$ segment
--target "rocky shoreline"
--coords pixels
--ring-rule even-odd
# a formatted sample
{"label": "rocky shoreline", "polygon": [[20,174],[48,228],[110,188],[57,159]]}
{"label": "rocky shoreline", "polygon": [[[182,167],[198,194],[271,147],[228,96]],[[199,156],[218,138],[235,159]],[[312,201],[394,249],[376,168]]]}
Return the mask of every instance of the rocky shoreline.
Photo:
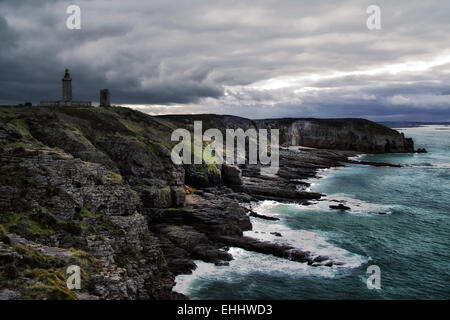
{"label": "rocky shoreline", "polygon": [[[227,250],[233,246],[317,266],[331,266],[343,263],[287,245],[257,240],[244,236],[244,231],[252,229],[250,215],[256,219],[271,219],[252,212],[247,205],[264,199],[308,205],[324,195],[308,191],[307,179],[315,177],[318,170],[356,162],[348,159],[364,152],[413,152],[413,142],[394,130],[360,119],[323,120],[309,119],[252,120],[235,117],[210,115],[153,117],[125,108],[59,108],[1,107],[0,112],[0,299],[183,299],[188,298],[173,291],[176,275],[190,273],[196,267],[193,261],[197,259],[224,266],[233,258]],[[261,176],[259,165],[174,165],[170,158],[170,134],[176,128],[192,129],[192,122],[201,119],[205,128],[281,128],[280,171],[273,177]],[[67,265],[79,265],[84,271],[81,291],[69,291],[65,285]],[[290,148],[301,144],[309,148]],[[360,162],[365,165],[390,165]]]}
{"label": "rocky shoreline", "polygon": [[[175,221],[162,217],[160,221],[165,226],[169,225],[176,230],[172,233],[165,230],[164,235],[170,242],[182,245],[189,242],[189,247],[182,248],[187,252],[184,260],[169,261],[169,267],[174,274],[190,273],[193,266],[190,257],[219,265],[224,265],[233,258],[227,252],[228,247],[237,247],[247,250],[275,256],[315,266],[324,266],[343,265],[338,261],[332,261],[329,257],[319,256],[314,256],[309,252],[287,245],[254,239],[244,236],[242,232],[253,229],[248,217],[254,217],[258,219],[275,220],[279,219],[258,214],[248,208],[248,204],[264,200],[272,200],[280,202],[309,205],[311,200],[318,200],[324,195],[299,189],[307,189],[309,185],[306,180],[316,177],[318,170],[342,166],[349,162],[348,158],[356,156],[358,152],[327,150],[314,150],[294,151],[286,148],[280,151],[281,168],[278,177],[271,178],[259,176],[259,166],[243,166],[235,168],[242,183],[197,191],[193,194],[186,196],[186,207],[182,210],[191,210],[189,215],[196,218]],[[202,227],[197,223],[201,218],[195,217],[205,208],[213,218]],[[166,257],[174,256],[177,248],[171,247],[164,247],[163,252]],[[224,230],[214,228],[215,224],[222,226],[231,223],[235,225]],[[225,221],[219,221],[220,217],[224,217]],[[177,222],[179,227],[174,227]]]}

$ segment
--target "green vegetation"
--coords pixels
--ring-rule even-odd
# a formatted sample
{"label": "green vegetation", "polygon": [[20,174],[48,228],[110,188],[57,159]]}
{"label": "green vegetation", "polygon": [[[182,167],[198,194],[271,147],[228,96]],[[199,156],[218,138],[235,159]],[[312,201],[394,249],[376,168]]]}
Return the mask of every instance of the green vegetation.
{"label": "green vegetation", "polygon": [[59,271],[48,270],[42,269],[34,269],[27,272],[25,276],[32,279],[37,283],[28,288],[25,293],[21,298],[25,300],[77,300],[77,299],[73,292],[67,287],[66,280],[65,276]]}
{"label": "green vegetation", "polygon": [[21,119],[14,119],[12,122],[21,128],[28,133],[29,133],[29,128],[25,121]]}
{"label": "green vegetation", "polygon": [[81,233],[84,235],[97,235],[103,232],[105,232],[113,236],[120,236],[120,229],[116,226],[106,217],[102,214],[93,212],[90,208],[83,207],[80,212],[81,222],[78,224],[81,229]]}
{"label": "green vegetation", "polygon": [[17,142],[11,142],[4,145],[3,147],[7,149],[24,148],[25,148],[27,144],[23,142],[19,141]]}
{"label": "green vegetation", "polygon": [[95,213],[91,212],[88,208],[84,207],[83,207],[80,212],[81,217],[84,218],[93,219],[101,217],[101,214],[97,213]]}
{"label": "green vegetation", "polygon": [[4,213],[0,218],[0,222],[2,222],[4,227],[11,233],[15,233],[28,239],[35,239],[52,235],[57,232],[66,231],[72,234],[80,234],[81,229],[75,222],[67,222],[57,217],[47,209],[40,206],[40,210],[35,212],[11,213]]}
{"label": "green vegetation", "polygon": [[141,134],[145,133],[145,131],[143,127],[132,121],[127,120],[123,119],[120,119],[120,121],[127,129],[136,134],[142,135]]}
{"label": "green vegetation", "polygon": [[[19,115],[16,114],[11,112],[6,113],[2,112],[0,112],[0,118],[6,119],[15,118]],[[2,106],[0,107],[5,107],[3,106]]]}
{"label": "green vegetation", "polygon": [[115,184],[118,185],[123,185],[124,181],[123,182],[123,178],[120,174],[110,171],[108,171],[107,176],[107,178]]}
{"label": "green vegetation", "polygon": [[11,233],[15,233],[24,237],[34,239],[38,236],[50,235],[53,234],[53,231],[42,226],[36,221],[30,219],[30,213],[7,213],[2,216],[2,221],[6,229]]}
{"label": "green vegetation", "polygon": [[62,260],[49,256],[43,254],[30,247],[19,243],[14,250],[22,256],[21,260],[27,267],[32,268],[40,268],[49,269],[53,267],[61,267],[65,264]]}
{"label": "green vegetation", "polygon": [[204,175],[207,174],[221,174],[221,172],[217,164],[195,164],[193,166],[198,174]]}
{"label": "green vegetation", "polygon": [[126,268],[129,262],[131,261],[135,262],[145,258],[142,254],[142,253],[136,250],[131,247],[125,247],[127,248],[123,248],[120,252],[116,254],[115,259],[116,262],[119,267]]}
{"label": "green vegetation", "polygon": [[8,236],[7,237],[7,232],[3,225],[0,224],[0,241],[4,243],[9,244],[10,242],[10,240]]}
{"label": "green vegetation", "polygon": [[82,250],[71,248],[72,254],[66,261],[66,268],[70,265],[75,265],[80,267],[81,271],[82,285],[82,289],[90,289],[91,284],[90,280],[90,276],[97,274],[104,271],[103,268],[97,260],[90,254]]}
{"label": "green vegetation", "polygon": [[81,290],[89,292],[93,289],[92,276],[103,271],[102,267],[99,263],[93,256],[86,252],[81,250],[71,249],[69,258],[58,258],[42,253],[27,245],[19,243],[13,250],[19,254],[15,262],[6,263],[0,266],[0,285],[6,288],[21,289],[20,299],[44,300],[68,300],[77,299],[74,293],[66,285],[68,279],[64,276],[68,266],[73,265],[79,266],[81,270],[82,286]]}

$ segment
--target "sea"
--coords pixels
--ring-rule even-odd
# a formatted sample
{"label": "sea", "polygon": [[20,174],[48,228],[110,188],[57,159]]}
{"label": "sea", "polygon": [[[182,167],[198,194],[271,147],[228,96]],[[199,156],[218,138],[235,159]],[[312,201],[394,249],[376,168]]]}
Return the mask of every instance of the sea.
{"label": "sea", "polygon": [[[252,217],[253,230],[244,233],[250,237],[284,243],[309,251],[315,256],[324,255],[344,264],[330,267],[321,266],[317,267],[272,256],[248,251],[238,248],[229,248],[234,259],[229,266],[218,266],[200,261],[195,261],[198,267],[189,275],[179,275],[176,279],[175,291],[183,293],[192,299],[282,299],[292,300],[303,299],[450,299],[450,125],[424,125],[397,130],[414,139],[416,148],[426,148],[429,153],[362,155],[358,156],[358,160],[375,161],[402,164],[401,168],[354,165],[320,171],[318,177],[310,180],[310,190],[326,194],[323,199],[307,206],[266,201],[252,203],[252,209],[261,214],[278,217],[280,221],[268,221]],[[348,212],[328,208],[338,201],[351,208]],[[376,274],[378,282],[374,287],[373,268],[377,270]],[[281,237],[270,233],[279,232]]]}

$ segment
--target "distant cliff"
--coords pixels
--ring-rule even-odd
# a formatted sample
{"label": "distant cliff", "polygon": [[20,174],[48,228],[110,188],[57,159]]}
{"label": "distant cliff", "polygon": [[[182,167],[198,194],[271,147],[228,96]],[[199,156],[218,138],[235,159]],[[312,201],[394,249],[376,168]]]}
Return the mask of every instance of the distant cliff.
{"label": "distant cliff", "polygon": [[[311,147],[328,149],[360,151],[370,153],[394,153],[414,152],[414,144],[412,139],[404,137],[402,133],[379,124],[363,119],[293,119],[291,120],[286,120],[284,142],[291,145],[301,145]],[[257,122],[261,126],[277,126],[280,120],[263,120]]]}
{"label": "distant cliff", "polygon": [[182,126],[190,128],[194,120],[202,120],[204,129],[211,128],[218,128],[223,130],[227,128],[241,128],[245,130],[251,128],[280,129],[280,144],[287,146],[293,146],[300,145],[310,147],[326,149],[345,150],[359,151],[369,153],[403,153],[414,152],[414,144],[413,140],[409,138],[405,138],[403,134],[380,124],[363,119],[299,119],[293,118],[258,120],[253,120],[237,117],[225,115],[172,115],[160,117],[177,123]]}
{"label": "distant cliff", "polygon": [[[247,211],[239,203],[267,199],[305,203],[322,195],[298,190],[299,180],[314,176],[317,169],[341,165],[351,153],[322,150],[297,153],[285,149],[281,155],[281,167],[277,179],[263,180],[255,168],[212,165],[194,165],[176,166],[171,162],[170,151],[175,143],[170,141],[171,132],[179,127],[192,128],[194,120],[203,120],[203,128],[280,128],[282,144],[368,152],[413,152],[413,143],[394,130],[361,119],[324,120],[306,119],[252,120],[229,116],[199,115],[154,117],[126,108],[42,107],[0,107],[0,299],[175,299],[183,296],[172,292],[175,275],[188,272],[195,268],[194,259],[225,265],[233,257],[223,248],[235,246],[311,264],[331,266],[338,262],[314,257],[292,247],[260,242],[241,236],[252,227]],[[65,267],[76,264],[83,269],[82,291],[74,292],[67,289]]]}

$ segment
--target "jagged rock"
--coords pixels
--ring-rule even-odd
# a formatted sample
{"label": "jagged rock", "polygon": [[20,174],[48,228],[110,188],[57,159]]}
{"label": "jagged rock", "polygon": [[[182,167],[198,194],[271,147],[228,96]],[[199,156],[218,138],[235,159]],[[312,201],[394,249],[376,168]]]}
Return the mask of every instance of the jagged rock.
{"label": "jagged rock", "polygon": [[228,245],[243,248],[243,249],[257,252],[261,253],[270,254],[279,257],[288,259],[293,261],[302,262],[313,263],[313,259],[310,252],[299,249],[286,244],[274,243],[266,241],[261,241],[253,238],[247,237],[237,237],[223,236],[219,237],[222,242]]}
{"label": "jagged rock", "polygon": [[224,181],[225,185],[230,186],[242,185],[243,183],[242,177],[242,173],[240,169],[238,167],[227,164],[223,164],[222,167],[222,177]]}
{"label": "jagged rock", "polygon": [[269,216],[260,214],[251,210],[247,210],[249,211],[249,216],[258,218],[266,220],[275,221],[281,220],[278,218]]}
{"label": "jagged rock", "polygon": [[369,165],[377,167],[402,167],[402,165],[398,164],[394,164],[382,162],[363,161],[351,160],[346,160],[346,162],[356,164]]}
{"label": "jagged rock", "polygon": [[15,291],[8,289],[0,289],[0,300],[11,300],[15,298],[15,297],[19,295],[20,294],[16,291]]}
{"label": "jagged rock", "polygon": [[190,186],[197,188],[206,188],[220,186],[222,185],[222,179],[221,172],[216,165],[204,165],[206,164],[200,165],[193,164],[191,165],[184,165],[185,173],[185,183]]}
{"label": "jagged rock", "polygon": [[319,263],[330,259],[329,258],[328,256],[318,256],[313,259],[314,262],[318,262]]}
{"label": "jagged rock", "polygon": [[338,204],[340,205],[330,205],[329,208],[331,209],[342,210],[346,211],[347,210],[351,210],[351,208],[342,204]]}
{"label": "jagged rock", "polygon": [[274,235],[278,237],[282,237],[282,234],[278,232],[271,232],[270,234]]}

